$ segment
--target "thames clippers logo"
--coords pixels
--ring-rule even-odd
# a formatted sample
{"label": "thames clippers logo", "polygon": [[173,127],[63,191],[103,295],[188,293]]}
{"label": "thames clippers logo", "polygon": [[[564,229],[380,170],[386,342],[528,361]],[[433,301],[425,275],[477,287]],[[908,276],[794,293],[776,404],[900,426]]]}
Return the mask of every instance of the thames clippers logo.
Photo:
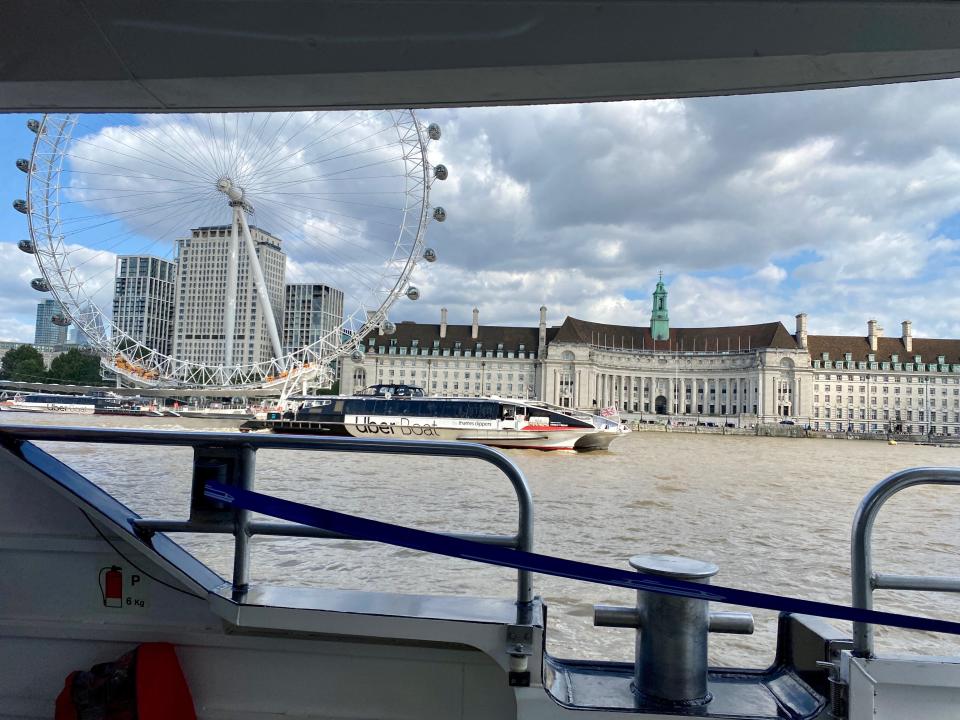
{"label": "thames clippers logo", "polygon": [[356,419],[355,424],[356,432],[366,435],[422,436],[433,437],[439,437],[435,421],[431,423],[420,423],[414,422],[407,418],[400,418],[396,421],[376,420],[367,415]]}

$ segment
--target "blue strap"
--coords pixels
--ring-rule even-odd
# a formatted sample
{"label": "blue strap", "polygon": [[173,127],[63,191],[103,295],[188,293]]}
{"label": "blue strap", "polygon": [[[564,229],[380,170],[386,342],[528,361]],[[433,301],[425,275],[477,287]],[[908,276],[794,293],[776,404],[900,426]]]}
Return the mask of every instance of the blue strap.
{"label": "blue strap", "polygon": [[205,485],[206,497],[235,507],[334,532],[360,540],[374,541],[424,552],[600,584],[790,613],[806,614],[820,617],[960,635],[960,623],[865,609],[679,580],[655,575],[622,570],[476,542],[358,517],[290,501],[218,483],[212,482]]}

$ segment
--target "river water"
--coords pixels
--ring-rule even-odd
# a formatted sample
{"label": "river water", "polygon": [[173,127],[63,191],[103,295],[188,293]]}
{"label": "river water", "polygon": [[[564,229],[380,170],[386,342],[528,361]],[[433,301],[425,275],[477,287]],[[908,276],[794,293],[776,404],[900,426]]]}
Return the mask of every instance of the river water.
{"label": "river water", "polygon": [[[619,438],[608,452],[577,454],[564,452],[506,451],[527,477],[535,500],[536,552],[628,569],[627,558],[636,553],[661,552],[708,560],[720,566],[715,584],[838,603],[850,603],[849,538],[852,518],[861,496],[889,473],[913,466],[948,466],[960,463],[960,449],[865,441],[769,438],[646,432]],[[298,452],[260,451],[257,462],[257,490],[294,500],[432,531],[512,533],[516,528],[516,504],[509,482],[497,470],[477,461]],[[252,580],[265,583],[402,592],[514,597],[515,572],[363,542],[258,537],[253,540]],[[875,570],[908,574],[960,575],[960,488],[925,487],[905,491],[885,505],[874,530]],[[44,446],[145,517],[185,518],[188,510],[191,453],[181,449],[48,443]],[[592,627],[593,603],[633,605],[632,592],[538,575],[534,586],[549,606],[548,650],[561,657],[630,660],[633,652],[633,631]],[[761,668],[774,658],[776,614],[756,609],[757,631],[753,636],[710,636],[711,663]],[[0,423],[82,425],[233,431],[236,421],[60,416],[3,412]],[[874,595],[877,609],[960,620],[960,597],[954,595],[881,591]],[[960,654],[960,640],[928,633],[877,628],[877,651],[904,654]],[[229,577],[233,563],[229,537],[180,535],[175,538],[224,577]],[[849,624],[833,623],[849,633]]]}

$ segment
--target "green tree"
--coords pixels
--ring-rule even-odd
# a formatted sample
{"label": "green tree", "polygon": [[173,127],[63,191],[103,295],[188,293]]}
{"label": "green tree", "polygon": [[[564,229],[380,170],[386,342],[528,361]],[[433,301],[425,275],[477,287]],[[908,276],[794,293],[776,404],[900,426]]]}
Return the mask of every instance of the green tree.
{"label": "green tree", "polygon": [[46,378],[46,370],[41,353],[29,345],[22,345],[9,351],[2,357],[2,371],[0,371],[0,378],[20,382],[43,382]]}
{"label": "green tree", "polygon": [[83,352],[75,348],[55,358],[51,362],[49,373],[49,381],[58,383],[92,385],[102,384],[102,379],[100,373],[100,360],[98,355]]}

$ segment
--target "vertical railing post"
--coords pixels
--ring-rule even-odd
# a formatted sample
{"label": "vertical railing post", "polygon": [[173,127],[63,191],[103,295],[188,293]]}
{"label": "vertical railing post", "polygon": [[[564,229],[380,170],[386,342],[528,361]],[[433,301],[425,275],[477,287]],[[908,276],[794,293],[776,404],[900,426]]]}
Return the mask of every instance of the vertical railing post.
{"label": "vertical railing post", "polygon": [[[949,485],[960,485],[960,471],[954,468],[915,468],[894,473],[878,483],[866,494],[858,507],[853,524],[851,538],[851,563],[852,603],[854,607],[869,610],[873,608],[872,596],[874,577],[872,567],[871,537],[875,519],[882,505],[895,494],[911,486],[926,484]],[[854,644],[853,655],[860,657],[873,657],[873,626],[867,622],[854,621],[853,626]]]}
{"label": "vertical railing post", "polygon": [[[246,594],[249,586],[250,535],[248,530],[251,512],[245,509],[236,508],[234,516],[234,531],[235,543],[232,597],[236,601],[241,601]],[[251,444],[239,447],[238,464],[236,471],[236,482],[239,488],[246,490],[253,490],[255,482],[255,470],[256,450]]]}

